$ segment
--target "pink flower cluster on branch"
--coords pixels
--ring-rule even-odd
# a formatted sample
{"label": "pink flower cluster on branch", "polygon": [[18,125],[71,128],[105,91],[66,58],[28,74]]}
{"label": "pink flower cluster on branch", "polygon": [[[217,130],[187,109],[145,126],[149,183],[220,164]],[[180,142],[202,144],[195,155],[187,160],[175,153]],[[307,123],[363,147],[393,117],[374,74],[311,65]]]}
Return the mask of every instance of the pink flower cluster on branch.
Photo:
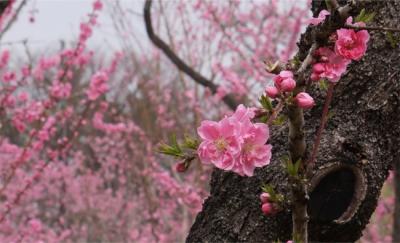
{"label": "pink flower cluster on branch", "polygon": [[[369,40],[369,33],[365,30],[356,31],[352,29],[341,28],[336,31],[337,32],[331,36],[335,41],[334,47],[322,47],[315,51],[314,56],[316,62],[313,66],[311,77],[311,81],[317,81],[321,79],[326,79],[331,82],[337,82],[346,70],[348,64],[353,60],[360,60],[365,53],[367,48],[367,44]],[[350,25],[352,21],[352,17],[349,17],[346,22]],[[362,26],[366,24],[359,22],[354,24],[356,26]]]}
{"label": "pink flower cluster on branch", "polygon": [[252,176],[256,167],[262,167],[269,164],[271,157],[271,153],[272,145],[266,144],[269,137],[269,129],[267,125],[262,123],[252,123],[251,120],[255,115],[253,110],[240,105],[232,116],[226,117],[219,122],[209,121],[203,121],[198,129],[198,133],[202,140],[198,150],[198,155],[202,162],[208,164],[212,164],[221,169],[233,171],[241,175]]}

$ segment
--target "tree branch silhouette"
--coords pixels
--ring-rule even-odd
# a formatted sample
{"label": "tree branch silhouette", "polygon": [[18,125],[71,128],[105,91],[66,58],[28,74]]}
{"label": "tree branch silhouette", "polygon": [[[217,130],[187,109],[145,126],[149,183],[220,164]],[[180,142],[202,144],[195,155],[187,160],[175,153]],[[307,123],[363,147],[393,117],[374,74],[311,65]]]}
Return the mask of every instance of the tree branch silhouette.
{"label": "tree branch silhouette", "polygon": [[[190,77],[197,83],[201,85],[210,89],[213,94],[217,93],[218,86],[210,80],[203,76],[198,72],[194,70],[187,64],[170,48],[168,44],[163,41],[160,37],[155,34],[152,24],[151,15],[151,10],[152,0],[146,0],[144,8],[144,19],[145,23],[146,31],[150,39],[153,43],[156,46],[173,62],[178,69],[186,74]],[[222,98],[223,101],[230,109],[235,110],[238,105],[238,103],[230,93]]]}

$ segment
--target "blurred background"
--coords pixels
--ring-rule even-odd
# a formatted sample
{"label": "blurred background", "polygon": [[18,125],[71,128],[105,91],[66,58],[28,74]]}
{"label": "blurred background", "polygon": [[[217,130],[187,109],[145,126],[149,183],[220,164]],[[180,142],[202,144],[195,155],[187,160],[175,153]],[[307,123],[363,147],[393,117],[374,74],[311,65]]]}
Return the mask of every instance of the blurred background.
{"label": "blurred background", "polygon": [[[217,85],[216,91],[195,82],[177,68],[164,53],[154,46],[147,35],[143,14],[144,0],[17,0],[9,2],[0,19],[0,242],[183,242],[208,193],[208,183],[213,168],[195,162],[186,173],[176,173],[175,168],[177,161],[157,153],[158,143],[169,140],[173,133],[179,138],[187,134],[194,136],[202,119],[218,119],[231,111],[221,98],[229,93],[246,105],[254,105],[272,77],[264,71],[264,61],[287,60],[297,51],[296,42],[311,16],[308,1],[276,0],[211,1],[195,0],[154,1],[151,10],[152,23],[155,33],[189,66]],[[391,175],[382,193],[382,197],[371,223],[365,231],[362,242],[390,242],[394,198]]]}

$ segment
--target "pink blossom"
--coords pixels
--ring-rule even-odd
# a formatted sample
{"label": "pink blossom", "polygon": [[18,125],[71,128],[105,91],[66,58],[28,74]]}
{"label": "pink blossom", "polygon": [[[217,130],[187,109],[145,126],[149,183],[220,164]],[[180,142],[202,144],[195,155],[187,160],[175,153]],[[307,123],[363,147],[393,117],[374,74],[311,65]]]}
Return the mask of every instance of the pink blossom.
{"label": "pink blossom", "polygon": [[33,219],[29,221],[29,224],[34,232],[40,232],[42,229],[42,225],[41,221],[36,219]]}
{"label": "pink blossom", "polygon": [[319,62],[314,64],[311,76],[311,80],[316,81],[321,80],[319,79],[325,78],[332,82],[337,82],[340,78],[342,74],[346,71],[347,66],[351,61],[338,55],[334,52],[328,48],[322,47],[317,50],[315,54],[319,57]]}
{"label": "pink blossom", "polygon": [[109,78],[106,72],[102,71],[100,71],[98,72],[92,76],[90,83],[89,88],[87,92],[88,97],[90,100],[94,100],[98,98],[101,95],[108,91],[108,86],[106,82],[108,79]]}
{"label": "pink blossom", "polygon": [[239,163],[237,163],[233,169],[233,171],[239,174],[243,175],[252,176],[255,168],[265,166],[269,164],[271,157],[271,152],[272,146],[266,143],[269,137],[269,130],[267,124],[259,123],[253,124],[248,120],[242,123],[241,134],[241,153],[239,157]]}
{"label": "pink blossom", "polygon": [[326,18],[326,16],[330,15],[330,12],[326,10],[321,10],[318,16],[318,17],[310,19],[309,22],[312,25],[317,25],[324,21]]}
{"label": "pink blossom", "polygon": [[315,105],[314,100],[308,93],[304,92],[301,92],[296,95],[295,100],[297,104],[300,108],[307,109],[308,109],[314,106]]}
{"label": "pink blossom", "polygon": [[266,143],[269,137],[269,130],[267,125],[262,123],[257,123],[253,124],[251,120],[254,116],[254,111],[250,108],[246,108],[241,104],[232,116],[226,117],[219,122],[209,121],[203,121],[198,129],[198,133],[202,140],[198,150],[199,157],[203,163],[209,164],[213,164],[218,168],[226,170],[231,170],[241,175],[252,176],[255,168],[264,166],[270,163],[271,155],[271,150],[272,146]]}
{"label": "pink blossom", "polygon": [[279,91],[276,87],[270,86],[266,88],[265,91],[267,96],[273,99],[277,97],[279,93]]}
{"label": "pink blossom", "polygon": [[92,28],[89,24],[85,23],[81,23],[80,26],[80,36],[79,38],[81,42],[85,42],[92,34]]}
{"label": "pink blossom", "polygon": [[255,115],[255,114],[254,110],[251,108],[247,108],[243,105],[239,105],[236,110],[235,113],[231,117],[237,121],[242,122],[253,119]]}
{"label": "pink blossom", "polygon": [[8,64],[9,60],[10,54],[9,50],[5,50],[1,53],[0,60],[0,68],[2,68]]}
{"label": "pink blossom", "polygon": [[274,209],[273,208],[272,204],[270,203],[264,203],[262,206],[262,211],[265,215],[269,215],[273,214]]}
{"label": "pink blossom", "polygon": [[3,75],[3,81],[6,83],[8,83],[14,80],[15,80],[16,76],[14,72],[5,72]]}
{"label": "pink blossom", "polygon": [[55,81],[54,81],[50,89],[50,94],[54,97],[60,99],[64,99],[69,97],[71,93],[72,87],[70,83],[62,83],[57,80]]}
{"label": "pink blossom", "polygon": [[363,22],[359,22],[353,23],[353,18],[354,17],[350,16],[346,19],[346,24],[348,25],[352,25],[358,27],[364,27],[367,25]]}
{"label": "pink blossom", "polygon": [[281,90],[284,92],[289,92],[293,91],[293,90],[296,86],[296,82],[295,80],[291,78],[286,78],[288,79],[284,79],[281,83]]}
{"label": "pink blossom", "polygon": [[288,78],[293,78],[293,73],[290,71],[288,71],[284,70],[286,71],[282,71],[278,74],[280,75],[275,76],[273,79],[275,86],[277,89],[281,90],[281,85],[282,81]]}
{"label": "pink blossom", "polygon": [[367,44],[369,39],[369,33],[365,30],[361,30],[356,32],[351,29],[343,29],[343,28],[336,31],[338,38],[335,44],[335,50],[336,54],[348,59],[356,60],[360,60],[365,53],[367,48]]}
{"label": "pink blossom", "polygon": [[102,9],[103,7],[103,5],[101,1],[100,0],[96,0],[93,4],[93,9],[96,11],[98,11]]}
{"label": "pink blossom", "polygon": [[202,162],[208,164],[212,163],[218,168],[227,170],[231,170],[235,164],[236,157],[239,156],[240,150],[240,146],[239,141],[235,133],[235,124],[232,119],[225,118],[218,122],[210,121],[203,121],[197,131],[202,140],[203,140],[198,149],[198,153],[200,158]]}
{"label": "pink blossom", "polygon": [[262,203],[266,203],[269,202],[270,198],[270,194],[265,192],[264,192],[260,195],[260,199]]}

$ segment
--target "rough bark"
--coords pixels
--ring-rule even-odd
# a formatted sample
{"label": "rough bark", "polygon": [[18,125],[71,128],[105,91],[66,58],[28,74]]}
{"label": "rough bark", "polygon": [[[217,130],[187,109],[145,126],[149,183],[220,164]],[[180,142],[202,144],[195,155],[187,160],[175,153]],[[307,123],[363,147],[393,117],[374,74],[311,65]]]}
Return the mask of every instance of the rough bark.
{"label": "rough bark", "polygon": [[[310,216],[309,235],[311,241],[357,241],[362,233],[376,207],[382,185],[387,177],[400,145],[400,47],[393,48],[384,33],[373,30],[367,53],[361,61],[352,63],[335,89],[330,111],[331,115],[322,137],[319,153],[315,162],[313,182],[310,187],[312,191],[308,207]],[[289,205],[284,205],[284,210],[276,215],[268,217],[261,213],[259,197],[262,183],[268,183],[276,187],[278,191],[290,199],[288,178],[283,169],[279,158],[288,152],[287,135],[287,127],[272,128],[273,159],[270,165],[256,171],[255,176],[248,178],[215,169],[210,184],[211,188],[210,195],[205,201],[187,238],[187,242],[269,242],[277,240],[286,241],[291,239],[291,214]],[[375,12],[376,16],[371,26],[400,26],[400,1],[379,1],[367,2],[363,1],[358,10],[365,7],[368,12]],[[309,151],[320,120],[325,94],[317,89],[309,90],[317,100],[317,106],[305,114],[306,121],[305,129]],[[299,43],[299,56],[302,60],[311,46],[309,28]],[[325,1],[313,1],[313,13],[318,13]]]}

